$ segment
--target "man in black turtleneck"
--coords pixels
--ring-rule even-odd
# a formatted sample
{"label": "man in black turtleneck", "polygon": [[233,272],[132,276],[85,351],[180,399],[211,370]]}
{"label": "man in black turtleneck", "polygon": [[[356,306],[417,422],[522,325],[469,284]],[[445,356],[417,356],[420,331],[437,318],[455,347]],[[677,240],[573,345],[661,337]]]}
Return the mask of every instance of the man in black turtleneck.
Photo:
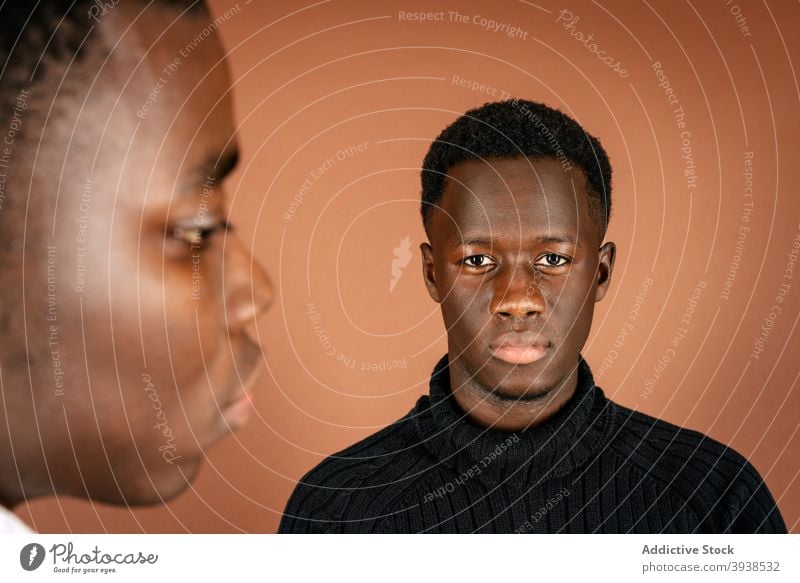
{"label": "man in black turtleneck", "polygon": [[484,105],[460,117],[436,139],[424,160],[422,178],[422,218],[431,244],[422,244],[423,271],[428,292],[441,307],[448,334],[448,352],[435,367],[429,391],[405,417],[361,442],[325,460],[301,480],[287,505],[280,532],[379,532],[656,533],[787,532],[778,508],[758,472],[738,453],[696,431],[684,429],[613,403],[595,383],[581,352],[590,331],[594,306],[607,292],[615,260],[615,243],[603,243],[611,213],[611,167],[601,144],[568,116],[540,104],[516,100]]}

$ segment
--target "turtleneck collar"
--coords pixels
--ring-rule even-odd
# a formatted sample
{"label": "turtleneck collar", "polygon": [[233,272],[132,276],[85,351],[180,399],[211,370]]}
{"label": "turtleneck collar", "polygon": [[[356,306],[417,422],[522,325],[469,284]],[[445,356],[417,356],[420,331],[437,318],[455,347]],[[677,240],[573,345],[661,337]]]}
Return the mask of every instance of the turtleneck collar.
{"label": "turtleneck collar", "polygon": [[577,388],[571,399],[554,415],[543,424],[513,433],[481,427],[470,420],[457,404],[451,393],[447,354],[435,366],[430,383],[430,395],[419,400],[414,416],[416,427],[422,442],[441,462],[459,472],[466,472],[471,469],[485,481],[532,485],[542,480],[565,475],[584,464],[607,442],[613,428],[610,402],[595,384],[588,363],[579,354]]}

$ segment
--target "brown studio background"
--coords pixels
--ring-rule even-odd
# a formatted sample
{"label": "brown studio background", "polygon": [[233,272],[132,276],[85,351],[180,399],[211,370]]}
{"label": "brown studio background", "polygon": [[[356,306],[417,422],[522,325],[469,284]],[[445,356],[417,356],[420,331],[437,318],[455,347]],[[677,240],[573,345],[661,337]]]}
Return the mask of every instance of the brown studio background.
{"label": "brown studio background", "polygon": [[[67,499],[37,500],[17,512],[41,532],[273,532],[295,481],[320,460],[401,417],[426,390],[431,367],[445,351],[445,334],[436,305],[427,297],[420,274],[419,165],[430,140],[461,112],[507,94],[543,101],[566,111],[602,140],[614,165],[614,213],[608,238],[617,242],[618,255],[611,293],[598,305],[592,334],[584,350],[599,385],[617,402],[704,432],[745,454],[765,478],[792,532],[800,532],[798,338],[800,270],[783,280],[791,244],[800,231],[800,198],[796,197],[800,95],[795,68],[800,44],[793,29],[800,18],[797,4],[778,2],[582,2],[355,2],[241,2],[235,14],[219,25],[232,67],[244,162],[227,185],[234,223],[277,284],[277,303],[261,324],[270,369],[257,390],[257,415],[243,431],[214,448],[193,489],[165,507],[126,509]],[[696,172],[694,189],[683,170],[681,131],[652,63],[660,62],[685,114]],[[735,258],[745,199],[745,157],[752,151],[753,213],[728,299],[721,296]],[[705,283],[687,332],[656,383],[647,385],[677,331],[698,282]],[[588,36],[630,73],[624,79],[556,21],[563,8],[579,18],[571,30]],[[791,284],[759,359],[749,356],[783,281]],[[393,250],[407,236],[414,256],[390,293]],[[444,11],[444,22],[402,22],[398,12]],[[521,27],[516,39],[481,26],[478,16]],[[283,217],[306,180],[308,187],[290,222]],[[454,82],[454,75],[497,90],[473,91]],[[211,0],[216,17],[237,4],[227,0]],[[397,369],[369,370],[385,361],[402,363]],[[450,11],[467,16],[467,22],[450,21]],[[627,320],[634,328],[618,341]],[[635,322],[627,317],[639,305]]]}

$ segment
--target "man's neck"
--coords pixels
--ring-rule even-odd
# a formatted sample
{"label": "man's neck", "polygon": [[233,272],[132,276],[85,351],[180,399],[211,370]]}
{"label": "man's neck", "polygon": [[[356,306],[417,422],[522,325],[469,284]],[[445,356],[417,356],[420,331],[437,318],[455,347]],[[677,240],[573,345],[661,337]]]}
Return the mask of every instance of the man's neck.
{"label": "man's neck", "polygon": [[6,498],[1,492],[0,494],[0,507],[4,508],[10,511],[13,511],[14,505],[11,501],[11,500]]}
{"label": "man's neck", "polygon": [[538,426],[546,422],[567,404],[577,390],[578,368],[574,368],[570,374],[555,385],[533,395],[511,398],[502,395],[493,387],[484,386],[457,360],[450,360],[449,373],[451,390],[457,404],[469,417],[474,422],[481,426],[501,431],[515,432]]}

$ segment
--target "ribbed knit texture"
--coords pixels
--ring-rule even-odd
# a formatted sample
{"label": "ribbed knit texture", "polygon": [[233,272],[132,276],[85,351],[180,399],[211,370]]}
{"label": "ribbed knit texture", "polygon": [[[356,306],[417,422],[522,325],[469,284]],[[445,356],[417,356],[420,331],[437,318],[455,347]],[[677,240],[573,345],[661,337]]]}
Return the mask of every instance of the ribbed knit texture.
{"label": "ribbed knit texture", "polygon": [[588,363],[580,356],[577,389],[570,401],[543,425],[515,433],[490,430],[472,423],[455,403],[450,391],[447,355],[436,366],[430,382],[430,395],[421,397],[410,413],[381,431],[329,458],[308,473],[298,484],[288,503],[278,532],[399,533],[437,532],[534,533],[786,533],[786,526],[771,495],[756,469],[737,452],[698,432],[678,427],[611,402],[594,382]]}

